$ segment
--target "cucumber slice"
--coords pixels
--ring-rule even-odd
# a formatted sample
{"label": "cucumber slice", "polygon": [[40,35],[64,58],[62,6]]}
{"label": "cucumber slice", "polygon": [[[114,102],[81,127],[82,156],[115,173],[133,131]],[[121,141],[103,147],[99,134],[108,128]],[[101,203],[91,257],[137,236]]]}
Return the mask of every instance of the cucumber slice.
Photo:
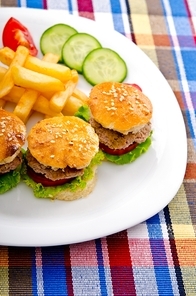
{"label": "cucumber slice", "polygon": [[62,51],[62,55],[64,63],[69,67],[76,70],[80,73],[82,72],[82,65],[84,60],[88,53],[94,49],[102,47],[99,41],[94,37],[93,36],[86,33],[77,33],[69,38],[65,43],[63,46]]}
{"label": "cucumber slice", "polygon": [[127,74],[127,67],[125,61],[121,58],[119,54],[112,50],[108,48],[99,48],[90,52],[86,57],[83,63],[82,71],[85,78],[91,85],[95,85],[100,83],[109,81],[116,82],[121,82],[126,78]]}
{"label": "cucumber slice", "polygon": [[63,44],[67,41],[69,37],[77,33],[77,30],[72,27],[68,25],[59,23],[60,24],[57,24],[48,28],[48,29],[44,31],[40,39],[40,48],[43,55],[49,52],[52,53],[56,54],[60,56],[60,62],[63,62],[62,57],[62,50]]}

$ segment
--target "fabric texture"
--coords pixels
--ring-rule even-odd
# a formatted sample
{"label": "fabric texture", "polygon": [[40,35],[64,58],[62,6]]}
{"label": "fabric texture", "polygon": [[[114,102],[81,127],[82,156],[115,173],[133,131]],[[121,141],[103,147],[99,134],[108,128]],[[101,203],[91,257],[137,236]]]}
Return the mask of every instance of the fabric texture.
{"label": "fabric texture", "polygon": [[[106,237],[83,243],[52,247],[18,247],[0,246],[0,295],[51,295],[56,296],[71,295],[84,296],[103,295],[144,295],[148,296],[163,295],[188,295],[192,296],[196,295],[196,115],[196,69],[195,65],[196,57],[196,0],[190,0],[85,0],[67,0],[62,1],[50,0],[27,0],[11,1],[0,0],[1,7],[23,7],[45,9],[62,9],[67,11],[71,14],[82,16],[101,22],[107,20],[108,26],[118,31],[137,44],[150,58],[158,67],[165,77],[173,90],[182,112],[186,127],[188,146],[188,158],[187,167],[183,183],[173,200],[160,212],[146,221],[134,227]],[[181,145],[176,138],[176,146]]]}

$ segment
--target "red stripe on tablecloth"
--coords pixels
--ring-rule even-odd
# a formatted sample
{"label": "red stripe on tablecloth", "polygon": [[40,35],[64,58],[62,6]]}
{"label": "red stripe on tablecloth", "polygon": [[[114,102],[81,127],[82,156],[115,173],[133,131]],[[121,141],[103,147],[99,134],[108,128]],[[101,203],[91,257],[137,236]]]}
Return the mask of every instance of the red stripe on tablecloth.
{"label": "red stripe on tablecloth", "polygon": [[193,23],[192,19],[191,10],[189,9],[189,5],[187,0],[184,0],[185,6],[187,11],[188,19],[189,20],[193,35],[193,37],[196,44],[196,34]]}
{"label": "red stripe on tablecloth", "polygon": [[132,296],[136,295],[134,280],[131,260],[130,255],[128,242],[127,233],[128,232],[124,231],[107,237],[108,252],[110,265],[111,275],[114,295],[132,295]]}
{"label": "red stripe on tablecloth", "polygon": [[72,278],[71,265],[70,249],[69,245],[65,245],[64,249],[65,251],[65,255],[64,253],[65,259],[65,265],[66,277],[67,291],[68,295],[74,295],[73,288]]}
{"label": "red stripe on tablecloth", "polygon": [[92,19],[94,20],[95,18],[94,19],[93,5],[91,0],[82,0],[84,1],[77,0],[78,6],[79,15],[87,18]]}
{"label": "red stripe on tablecloth", "polygon": [[47,0],[43,0],[43,8],[45,9],[49,8],[47,6]]}

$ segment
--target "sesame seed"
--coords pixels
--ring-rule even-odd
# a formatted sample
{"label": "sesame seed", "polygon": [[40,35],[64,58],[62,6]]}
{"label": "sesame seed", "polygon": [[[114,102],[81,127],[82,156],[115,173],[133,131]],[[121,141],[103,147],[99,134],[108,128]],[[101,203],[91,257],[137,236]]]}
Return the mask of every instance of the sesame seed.
{"label": "sesame seed", "polygon": [[108,95],[112,95],[111,94],[110,92],[103,91],[102,94]]}
{"label": "sesame seed", "polygon": [[50,158],[54,158],[55,156],[54,155],[50,155]]}
{"label": "sesame seed", "polygon": [[49,142],[54,143],[55,143],[55,140],[52,140]]}

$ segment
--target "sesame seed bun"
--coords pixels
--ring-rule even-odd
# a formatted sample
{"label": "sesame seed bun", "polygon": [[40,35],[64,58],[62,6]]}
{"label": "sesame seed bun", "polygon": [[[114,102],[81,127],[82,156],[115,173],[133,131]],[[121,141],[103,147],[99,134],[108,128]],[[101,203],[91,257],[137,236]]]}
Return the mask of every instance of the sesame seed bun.
{"label": "sesame seed bun", "polygon": [[92,117],[105,128],[111,129],[119,132],[125,134],[136,131],[142,127],[149,122],[152,116],[152,105],[149,99],[139,90],[133,86],[121,83],[113,82],[104,82],[93,87],[90,93],[88,103],[91,113]]}
{"label": "sesame seed bun", "polygon": [[0,165],[1,165],[12,162],[19,153],[20,153],[21,149],[25,142],[26,132],[26,128],[23,122],[16,116],[14,114],[3,109],[0,109]]}
{"label": "sesame seed bun", "polygon": [[71,116],[64,116],[60,117],[55,117],[42,120],[33,126],[29,133],[27,138],[28,142],[28,147],[31,153],[36,160],[42,164],[46,166],[50,166],[54,169],[57,168],[64,168],[68,166],[71,168],[75,168],[79,169],[87,167],[90,163],[92,159],[98,151],[99,146],[99,142],[98,138],[90,124],[77,117]]}

